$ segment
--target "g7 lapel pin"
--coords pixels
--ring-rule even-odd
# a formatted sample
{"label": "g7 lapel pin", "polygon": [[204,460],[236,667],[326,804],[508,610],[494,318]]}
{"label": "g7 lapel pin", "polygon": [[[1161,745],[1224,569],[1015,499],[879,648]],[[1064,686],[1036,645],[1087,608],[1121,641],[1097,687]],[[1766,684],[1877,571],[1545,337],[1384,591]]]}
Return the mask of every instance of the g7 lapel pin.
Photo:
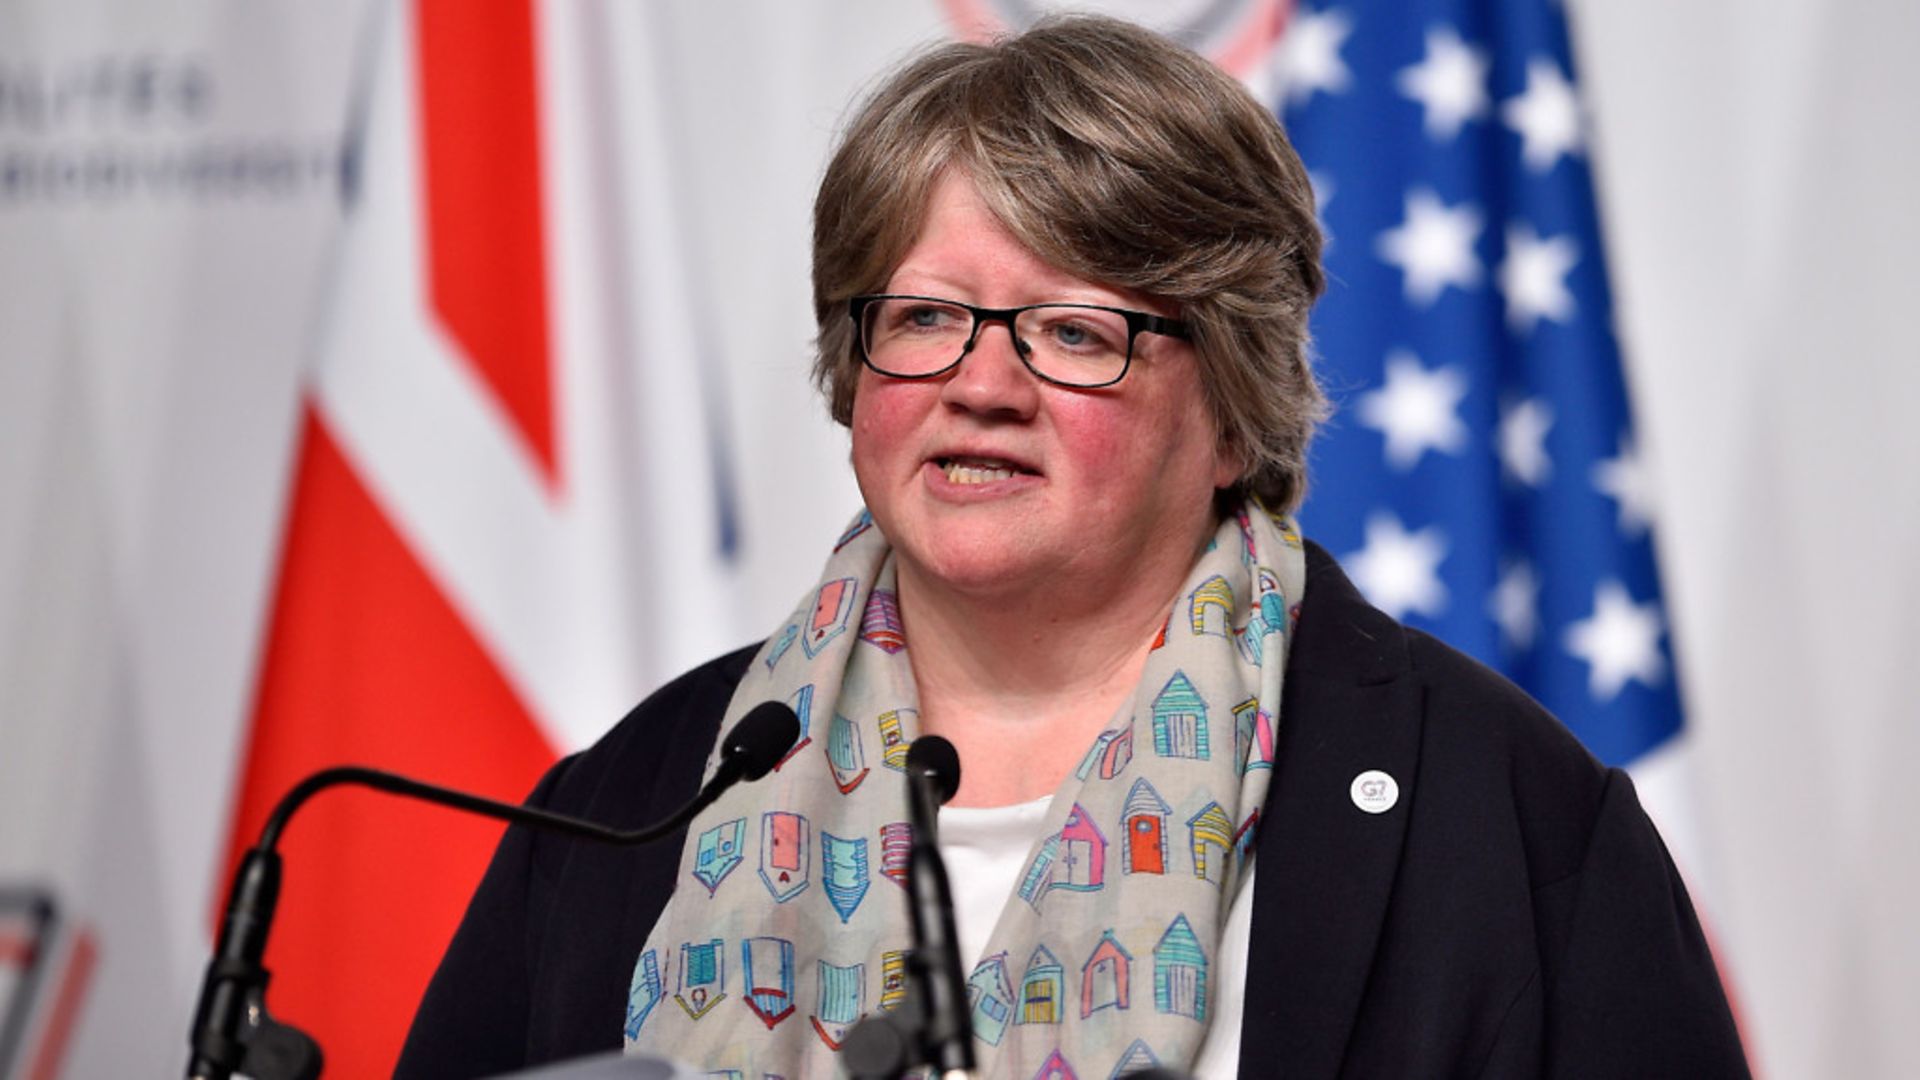
{"label": "g7 lapel pin", "polygon": [[1360,773],[1354,778],[1350,786],[1350,797],[1355,806],[1366,813],[1379,814],[1391,809],[1397,802],[1399,793],[1398,784],[1390,774],[1379,770],[1368,770]]}

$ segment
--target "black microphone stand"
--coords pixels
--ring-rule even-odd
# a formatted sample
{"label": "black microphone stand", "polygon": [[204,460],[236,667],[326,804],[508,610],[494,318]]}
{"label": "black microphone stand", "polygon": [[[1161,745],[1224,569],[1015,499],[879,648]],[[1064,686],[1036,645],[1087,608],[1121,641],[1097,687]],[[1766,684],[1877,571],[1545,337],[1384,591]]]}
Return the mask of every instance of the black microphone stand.
{"label": "black microphone stand", "polygon": [[949,880],[937,844],[937,811],[959,788],[959,761],[951,743],[938,736],[923,736],[911,745],[906,762],[912,837],[907,878],[914,947],[907,960],[908,994],[900,1009],[867,1017],[851,1030],[844,1045],[842,1059],[856,1080],[891,1080],[918,1066],[931,1066],[940,1080],[965,1080],[974,1074],[971,1020],[964,973],[960,962]]}
{"label": "black microphone stand", "polygon": [[331,767],[307,777],[282,797],[270,815],[255,846],[243,856],[232,884],[218,942],[207,967],[190,1037],[191,1056],[186,1075],[192,1080],[229,1080],[238,1071],[258,1080],[313,1080],[319,1075],[324,1057],[313,1038],[269,1015],[263,998],[270,975],[262,962],[281,884],[282,859],[275,849],[291,815],[313,796],[326,788],[351,784],[442,805],[525,826],[617,845],[644,844],[676,831],[738,781],[763,777],[799,736],[798,718],[784,703],[768,702],[754,708],[726,737],[717,771],[696,796],[661,823],[635,830],[618,830],[536,808],[502,802],[362,766]]}

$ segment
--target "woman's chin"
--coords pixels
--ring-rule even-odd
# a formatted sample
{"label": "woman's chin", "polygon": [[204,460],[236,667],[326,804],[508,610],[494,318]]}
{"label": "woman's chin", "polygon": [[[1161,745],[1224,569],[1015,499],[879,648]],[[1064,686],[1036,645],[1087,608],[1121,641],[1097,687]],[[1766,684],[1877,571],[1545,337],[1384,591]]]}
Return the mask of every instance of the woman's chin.
{"label": "woman's chin", "polygon": [[1038,557],[1022,546],[1008,543],[1008,538],[1002,533],[997,539],[989,537],[976,544],[956,544],[943,537],[943,542],[919,558],[905,552],[912,563],[911,572],[903,566],[903,573],[923,580],[925,584],[948,592],[976,598],[989,598],[1016,592],[1028,592],[1059,576],[1060,560]]}

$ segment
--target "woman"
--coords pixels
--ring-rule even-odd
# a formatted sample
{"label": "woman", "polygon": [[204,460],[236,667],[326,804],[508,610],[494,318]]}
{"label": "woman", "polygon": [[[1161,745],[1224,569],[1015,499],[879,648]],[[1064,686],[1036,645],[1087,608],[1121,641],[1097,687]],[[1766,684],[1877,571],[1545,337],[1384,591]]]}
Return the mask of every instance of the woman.
{"label": "woman", "polygon": [[1108,20],[1072,18],[990,46],[952,45],[927,54],[886,82],[853,120],[816,200],[814,278],[821,386],[852,435],[853,465],[867,503],[786,625],[764,643],[700,668],[651,697],[595,748],[555,767],[533,801],[626,827],[656,818],[690,795],[720,732],[762,700],[791,701],[809,736],[769,778],[734,790],[694,821],[682,850],[609,851],[510,832],[422,1006],[400,1072],[475,1075],[626,1044],[731,1075],[833,1076],[838,1044],[858,1016],[895,1005],[908,920],[899,885],[904,746],[923,732],[947,737],[965,763],[959,795],[942,816],[984,1075],[1098,1077],[1156,1063],[1204,1075],[1735,1075],[1745,1073],[1725,1001],[1684,892],[1622,774],[1603,769],[1517,689],[1365,605],[1323,551],[1301,542],[1287,517],[1304,490],[1304,449],[1323,404],[1306,365],[1306,312],[1321,287],[1318,232],[1306,174],[1271,115],[1206,62],[1147,32]]}

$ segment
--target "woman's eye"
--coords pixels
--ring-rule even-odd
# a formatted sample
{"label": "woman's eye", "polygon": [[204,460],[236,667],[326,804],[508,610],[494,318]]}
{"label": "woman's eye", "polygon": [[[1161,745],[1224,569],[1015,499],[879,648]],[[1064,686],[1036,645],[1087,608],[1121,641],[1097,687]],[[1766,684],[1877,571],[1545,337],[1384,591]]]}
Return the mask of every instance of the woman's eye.
{"label": "woman's eye", "polygon": [[921,330],[946,329],[956,325],[956,313],[951,309],[939,306],[921,305],[901,310],[894,318],[896,324],[908,329]]}
{"label": "woman's eye", "polygon": [[1046,330],[1045,338],[1059,348],[1080,353],[1115,350],[1114,336],[1101,327],[1081,318],[1067,318],[1051,323]]}

